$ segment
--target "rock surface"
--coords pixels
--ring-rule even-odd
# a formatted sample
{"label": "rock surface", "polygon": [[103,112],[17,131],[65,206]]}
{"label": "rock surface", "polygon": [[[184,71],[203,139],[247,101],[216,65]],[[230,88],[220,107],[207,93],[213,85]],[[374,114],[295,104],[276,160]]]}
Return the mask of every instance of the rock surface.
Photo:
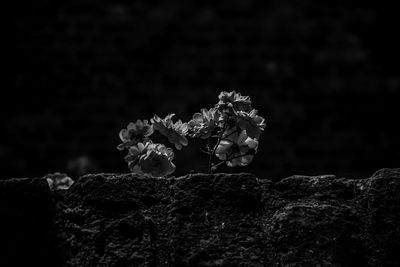
{"label": "rock surface", "polygon": [[338,178],[333,175],[313,176],[292,176],[275,183],[265,179],[259,179],[251,174],[219,174],[215,175],[195,174],[177,178],[163,179],[142,179],[129,174],[94,174],[81,177],[69,190],[50,192],[44,179],[16,179],[0,181],[0,207],[2,228],[2,243],[6,249],[2,249],[1,266],[115,266],[400,266],[400,254],[397,249],[400,245],[400,169],[383,169],[366,179],[354,179]]}

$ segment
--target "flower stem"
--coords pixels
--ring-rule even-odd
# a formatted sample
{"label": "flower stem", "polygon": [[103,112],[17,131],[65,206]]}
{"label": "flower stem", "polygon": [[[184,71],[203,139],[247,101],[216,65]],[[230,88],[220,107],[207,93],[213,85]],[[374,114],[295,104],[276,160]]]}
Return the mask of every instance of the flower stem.
{"label": "flower stem", "polygon": [[224,140],[228,138],[229,136],[233,135],[233,134],[238,132],[238,129],[235,129],[235,130],[228,134],[222,137],[222,140]]}
{"label": "flower stem", "polygon": [[229,115],[224,122],[223,127],[223,128],[219,134],[218,137],[217,141],[214,147],[213,148],[212,152],[210,154],[208,165],[208,174],[212,174],[212,160],[213,156],[215,153],[218,146],[222,140],[223,135],[228,126],[228,125],[227,121],[228,123]]}

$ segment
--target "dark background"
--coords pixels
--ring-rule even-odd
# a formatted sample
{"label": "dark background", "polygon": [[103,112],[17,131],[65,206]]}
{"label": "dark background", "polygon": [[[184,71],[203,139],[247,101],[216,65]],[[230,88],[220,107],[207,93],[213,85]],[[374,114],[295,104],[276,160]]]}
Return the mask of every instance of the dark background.
{"label": "dark background", "polygon": [[[364,1],[322,1],[318,0],[298,1],[240,1],[116,1],[82,0],[60,1],[39,0],[25,2],[16,0],[10,11],[12,36],[9,40],[11,45],[10,84],[5,85],[1,103],[2,136],[0,146],[1,178],[28,176],[40,176],[57,171],[65,172],[73,176],[89,172],[128,172],[122,153],[115,149],[119,142],[118,132],[131,121],[174,113],[185,121],[201,108],[214,105],[221,90],[236,90],[252,98],[254,107],[267,119],[267,127],[260,141],[259,153],[250,167],[236,170],[221,169],[221,171],[247,171],[256,173],[261,178],[279,179],[294,174],[324,174],[328,173],[357,178],[367,177],[381,167],[398,167],[400,156],[397,106],[400,98],[399,47],[396,9],[387,6],[371,5]],[[192,171],[206,171],[206,159],[195,144],[176,153],[177,176]]]}

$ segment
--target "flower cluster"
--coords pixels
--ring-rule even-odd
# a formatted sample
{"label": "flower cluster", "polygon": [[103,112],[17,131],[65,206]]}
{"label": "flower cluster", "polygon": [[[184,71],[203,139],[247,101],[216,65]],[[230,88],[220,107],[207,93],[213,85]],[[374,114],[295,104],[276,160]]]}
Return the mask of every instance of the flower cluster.
{"label": "flower cluster", "polygon": [[176,167],[172,162],[174,155],[172,149],[166,147],[165,145],[153,142],[150,138],[156,130],[163,136],[167,138],[170,143],[174,144],[177,149],[180,149],[188,144],[186,137],[188,129],[188,125],[180,120],[173,124],[172,118],[175,114],[171,114],[162,119],[156,115],[150,121],[146,120],[137,120],[136,123],[129,123],[126,129],[122,129],[119,134],[122,143],[116,147],[120,150],[128,150],[128,154],[125,158],[131,171],[141,176],[161,177],[169,175],[174,172]]}
{"label": "flower cluster", "polygon": [[[210,155],[209,166],[209,173],[220,164],[225,162],[228,167],[241,166],[246,166],[252,161],[258,147],[258,141],[262,132],[266,128],[265,119],[257,115],[258,111],[252,108],[251,101],[249,96],[243,96],[235,91],[230,92],[221,92],[219,96],[219,101],[212,109],[202,109],[200,113],[196,113],[188,124],[191,137],[199,137],[205,139],[215,138],[216,142],[211,148],[209,145],[206,151]],[[212,159],[214,155],[223,162],[216,164],[212,164]]]}
{"label": "flower cluster", "polygon": [[[213,107],[209,109],[201,109],[200,113],[195,113],[190,121],[184,124],[180,119],[174,123],[172,119],[175,114],[169,114],[163,119],[156,115],[150,121],[144,120],[138,120],[134,123],[129,123],[126,129],[122,129],[119,135],[122,142],[117,148],[121,150],[128,150],[128,154],[125,158],[131,171],[142,176],[162,177],[172,174],[175,170],[175,166],[172,162],[174,155],[173,150],[160,143],[153,143],[150,137],[156,131],[164,137],[179,150],[188,145],[187,137],[204,139],[208,141],[205,151],[209,156],[209,174],[220,165],[225,164],[230,167],[241,166],[246,166],[251,163],[257,151],[260,137],[266,126],[264,118],[258,115],[258,111],[252,108],[252,104],[249,96],[243,96],[239,93],[233,92],[221,92],[219,96],[219,102]],[[219,163],[212,163],[214,157],[218,159]]]}

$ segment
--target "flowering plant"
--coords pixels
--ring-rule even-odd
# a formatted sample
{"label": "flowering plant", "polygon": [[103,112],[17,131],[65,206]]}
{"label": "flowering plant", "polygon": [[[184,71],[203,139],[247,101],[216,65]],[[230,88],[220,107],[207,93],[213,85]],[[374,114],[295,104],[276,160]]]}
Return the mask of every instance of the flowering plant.
{"label": "flowering plant", "polygon": [[[119,134],[122,143],[116,147],[120,150],[127,150],[128,154],[125,158],[131,171],[141,176],[151,177],[162,177],[172,174],[176,168],[172,161],[174,157],[173,150],[160,143],[155,143],[149,138],[157,131],[179,150],[188,145],[187,137],[207,140],[206,148],[201,151],[209,155],[208,172],[212,174],[222,163],[230,167],[239,166],[246,166],[250,164],[257,152],[260,135],[265,129],[265,119],[259,116],[257,110],[252,108],[250,97],[241,95],[235,91],[231,92],[221,92],[219,96],[219,102],[213,107],[209,109],[201,109],[200,113],[195,113],[190,121],[184,124],[180,119],[174,123],[172,119],[175,114],[169,114],[163,119],[156,115],[150,120],[138,120],[134,123],[129,123],[126,129],[122,129]],[[221,162],[213,163],[213,158],[217,158]]]}

